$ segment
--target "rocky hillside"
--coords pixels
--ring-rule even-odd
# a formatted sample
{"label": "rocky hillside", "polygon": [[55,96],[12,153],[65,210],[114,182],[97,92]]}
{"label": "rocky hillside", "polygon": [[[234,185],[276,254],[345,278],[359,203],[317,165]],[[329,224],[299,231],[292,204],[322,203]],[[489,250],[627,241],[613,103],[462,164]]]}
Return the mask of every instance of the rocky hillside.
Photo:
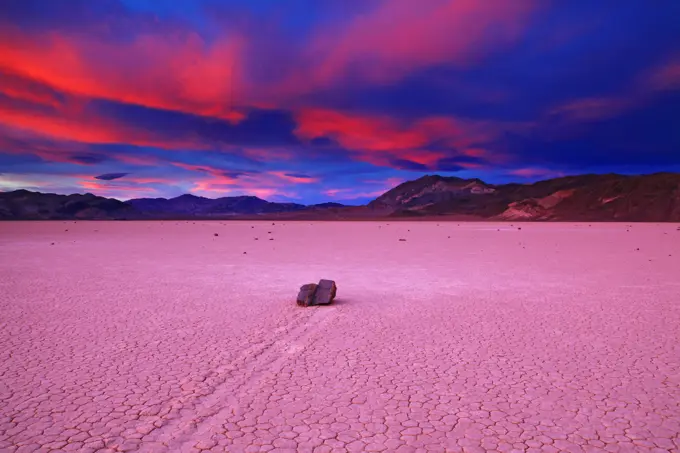
{"label": "rocky hillside", "polygon": [[0,192],[0,219],[39,219],[46,220],[69,219],[98,219],[107,220],[140,218],[141,214],[131,206],[121,201],[97,196],[89,193],[83,194],[64,195],[17,190],[10,192]]}
{"label": "rocky hillside", "polygon": [[629,176],[611,174],[573,176],[542,181],[532,184],[513,184],[495,185],[487,184],[477,179],[468,180],[430,175],[401,184],[369,203],[369,209],[389,209],[391,216],[467,215],[500,220],[628,221],[680,221],[680,174],[658,173],[653,175]]}

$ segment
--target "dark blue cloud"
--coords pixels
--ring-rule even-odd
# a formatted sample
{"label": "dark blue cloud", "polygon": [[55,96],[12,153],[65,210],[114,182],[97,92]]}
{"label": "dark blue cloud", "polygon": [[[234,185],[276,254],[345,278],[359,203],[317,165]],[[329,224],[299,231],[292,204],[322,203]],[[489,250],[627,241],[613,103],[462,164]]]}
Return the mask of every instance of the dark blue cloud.
{"label": "dark blue cloud", "polygon": [[89,153],[78,153],[76,154],[72,154],[68,156],[69,159],[76,162],[87,165],[99,164],[110,160],[109,157],[101,154]]}
{"label": "dark blue cloud", "polygon": [[95,176],[95,179],[101,180],[108,181],[119,179],[124,177],[128,175],[128,173],[107,173],[101,175]]}
{"label": "dark blue cloud", "polygon": [[223,120],[183,113],[109,101],[98,100],[92,102],[89,108],[101,115],[133,124],[138,128],[151,130],[166,139],[191,139],[198,138],[202,143],[216,145],[223,144],[246,147],[253,146],[288,146],[299,145],[300,141],[293,132],[297,126],[291,112],[282,110],[272,110],[250,109],[245,119],[236,124]]}
{"label": "dark blue cloud", "polygon": [[396,158],[394,159],[390,159],[390,163],[392,167],[403,170],[422,171],[427,171],[429,167],[423,164],[406,159],[400,159]]}

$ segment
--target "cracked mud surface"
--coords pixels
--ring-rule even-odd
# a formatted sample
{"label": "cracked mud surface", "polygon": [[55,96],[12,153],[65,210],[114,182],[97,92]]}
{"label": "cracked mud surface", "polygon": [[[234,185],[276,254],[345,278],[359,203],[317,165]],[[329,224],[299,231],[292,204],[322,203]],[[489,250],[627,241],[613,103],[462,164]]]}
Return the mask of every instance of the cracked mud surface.
{"label": "cracked mud surface", "polygon": [[[0,452],[167,452],[171,451],[258,452],[680,452],[680,232],[671,224],[520,224],[445,223],[369,222],[348,223],[268,222],[3,222],[0,230]],[[338,283],[338,303],[328,307],[299,308],[294,302],[299,285],[331,277]],[[276,241],[253,241],[270,230]]]}

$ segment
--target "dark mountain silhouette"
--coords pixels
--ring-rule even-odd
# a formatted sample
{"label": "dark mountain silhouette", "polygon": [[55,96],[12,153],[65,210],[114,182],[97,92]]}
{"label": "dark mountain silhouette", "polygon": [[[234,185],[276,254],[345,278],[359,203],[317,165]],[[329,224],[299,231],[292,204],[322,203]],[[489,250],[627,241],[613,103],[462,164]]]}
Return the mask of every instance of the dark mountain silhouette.
{"label": "dark mountain silhouette", "polygon": [[33,192],[26,190],[18,190],[10,192],[0,192],[0,219],[41,219],[45,220],[58,219],[127,219],[140,218],[143,216],[131,206],[119,200],[96,196],[90,193],[82,194],[63,195],[48,193]]}
{"label": "dark mountain silhouette", "polygon": [[254,196],[225,197],[213,199],[186,194],[178,197],[169,199],[161,198],[150,199],[146,198],[130,200],[126,202],[139,211],[151,215],[163,215],[197,216],[204,217],[247,214],[262,214],[297,211],[307,209],[305,205],[290,203],[275,203],[266,201]]}
{"label": "dark mountain silhouette", "polygon": [[516,183],[497,185],[488,184],[478,179],[466,179],[429,175],[398,185],[364,206],[347,206],[337,203],[324,203],[308,206],[292,203],[274,203],[252,196],[227,197],[212,199],[187,194],[175,198],[135,199],[124,202],[88,194],[63,195],[47,194],[22,190],[0,193],[0,219],[126,219],[159,218],[171,219],[204,218],[255,218],[327,220],[354,220],[388,218],[452,218],[478,220],[595,221],[680,221],[680,174],[668,173],[658,173],[650,175],[628,176],[613,174],[598,175],[592,174],[549,179],[531,184]]}

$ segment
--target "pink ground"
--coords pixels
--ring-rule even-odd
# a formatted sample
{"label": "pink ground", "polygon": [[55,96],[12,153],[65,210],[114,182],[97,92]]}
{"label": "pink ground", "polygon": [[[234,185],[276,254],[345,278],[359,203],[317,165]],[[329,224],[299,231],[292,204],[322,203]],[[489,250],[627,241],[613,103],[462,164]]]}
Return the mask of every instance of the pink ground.
{"label": "pink ground", "polygon": [[[95,451],[363,452],[605,451],[680,452],[680,231],[672,224],[519,224],[368,222],[355,223],[167,222],[0,222],[0,452]],[[294,305],[298,286],[324,278],[335,279],[339,287],[337,305],[304,309]]]}

